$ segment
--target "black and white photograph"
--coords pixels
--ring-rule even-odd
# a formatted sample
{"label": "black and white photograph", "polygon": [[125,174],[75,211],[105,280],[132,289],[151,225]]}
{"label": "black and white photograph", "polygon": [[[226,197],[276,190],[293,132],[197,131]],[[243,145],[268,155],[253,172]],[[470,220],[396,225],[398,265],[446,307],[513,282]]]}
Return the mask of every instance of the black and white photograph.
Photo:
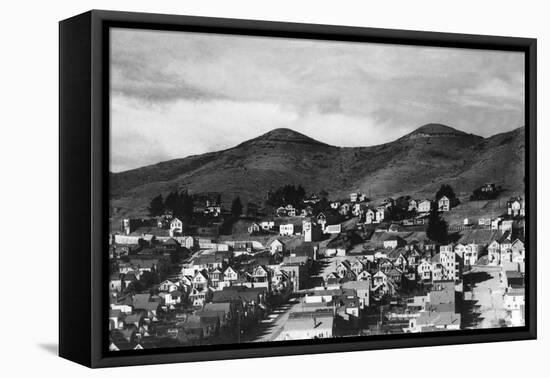
{"label": "black and white photograph", "polygon": [[148,349],[358,337],[524,327],[529,252],[526,227],[526,61],[524,52],[429,46],[390,44],[112,27],[109,31],[109,245],[104,257],[109,263],[108,349],[112,352]]}

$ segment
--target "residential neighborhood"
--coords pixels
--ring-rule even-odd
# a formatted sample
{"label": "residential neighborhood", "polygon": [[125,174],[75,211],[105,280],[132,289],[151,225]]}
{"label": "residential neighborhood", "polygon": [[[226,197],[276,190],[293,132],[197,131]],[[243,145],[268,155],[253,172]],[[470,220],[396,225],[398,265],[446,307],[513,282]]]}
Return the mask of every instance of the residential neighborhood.
{"label": "residential neighborhood", "polygon": [[190,194],[184,191],[152,198],[148,217],[120,219],[109,237],[109,349],[113,351],[164,347],[294,340],[521,326],[525,324],[525,262],[528,255],[525,237],[525,199],[516,195],[485,210],[487,193],[496,185],[489,183],[461,196],[456,195],[449,185],[443,185],[434,195],[417,198],[405,195],[372,200],[369,194],[356,191],[343,198],[333,198],[325,191],[307,194],[301,186],[287,185],[267,193],[265,203],[242,205],[238,196],[226,204],[219,193]]}

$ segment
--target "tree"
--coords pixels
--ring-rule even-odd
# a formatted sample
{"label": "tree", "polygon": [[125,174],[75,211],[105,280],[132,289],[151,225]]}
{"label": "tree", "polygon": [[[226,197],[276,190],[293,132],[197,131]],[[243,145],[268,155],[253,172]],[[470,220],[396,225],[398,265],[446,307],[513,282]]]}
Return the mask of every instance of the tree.
{"label": "tree", "polygon": [[231,207],[231,213],[234,217],[238,218],[242,214],[243,208],[240,198],[241,197],[236,197],[233,201]]}
{"label": "tree", "polygon": [[168,194],[164,202],[164,205],[165,209],[171,211],[174,216],[178,216],[176,214],[179,206],[180,198],[179,200],[179,195],[177,191],[173,191]]}
{"label": "tree", "polygon": [[184,219],[188,219],[192,218],[193,214],[193,200],[192,196],[188,194],[187,190],[185,190],[180,193],[179,198],[178,209],[179,213],[178,215]]}
{"label": "tree", "polygon": [[447,242],[448,238],[448,227],[447,223],[441,216],[440,212],[434,209],[430,212],[428,220],[428,224],[427,233],[428,238],[439,243],[443,244]]}
{"label": "tree", "polygon": [[150,217],[151,216],[158,216],[163,215],[165,210],[164,206],[164,202],[163,198],[161,194],[158,195],[151,200],[148,209]]}

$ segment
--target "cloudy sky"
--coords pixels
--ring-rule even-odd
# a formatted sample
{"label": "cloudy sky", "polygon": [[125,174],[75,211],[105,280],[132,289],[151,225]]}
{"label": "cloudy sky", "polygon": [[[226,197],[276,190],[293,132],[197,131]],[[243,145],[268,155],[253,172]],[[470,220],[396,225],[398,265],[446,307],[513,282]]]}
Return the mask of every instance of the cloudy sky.
{"label": "cloudy sky", "polygon": [[111,29],[111,171],[118,172],[175,158],[228,148],[279,127],[290,128],[327,143],[340,146],[368,146],[392,141],[426,123],[436,122],[485,137],[524,126],[524,62],[522,53],[358,43],[321,41],[127,29]]}

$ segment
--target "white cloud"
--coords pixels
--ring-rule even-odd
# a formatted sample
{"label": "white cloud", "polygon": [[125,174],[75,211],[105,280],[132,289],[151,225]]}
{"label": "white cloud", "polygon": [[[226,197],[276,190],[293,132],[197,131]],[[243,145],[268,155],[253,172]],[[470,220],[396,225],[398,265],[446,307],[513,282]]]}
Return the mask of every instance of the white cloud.
{"label": "white cloud", "polygon": [[112,39],[112,114],[113,150],[112,167],[118,170],[233,146],[277,127],[289,127],[324,142],[346,146],[369,145],[391,141],[427,122],[439,122],[484,136],[523,126],[523,91],[524,61],[521,53],[459,49],[237,36],[193,33],[146,31],[114,29]]}

